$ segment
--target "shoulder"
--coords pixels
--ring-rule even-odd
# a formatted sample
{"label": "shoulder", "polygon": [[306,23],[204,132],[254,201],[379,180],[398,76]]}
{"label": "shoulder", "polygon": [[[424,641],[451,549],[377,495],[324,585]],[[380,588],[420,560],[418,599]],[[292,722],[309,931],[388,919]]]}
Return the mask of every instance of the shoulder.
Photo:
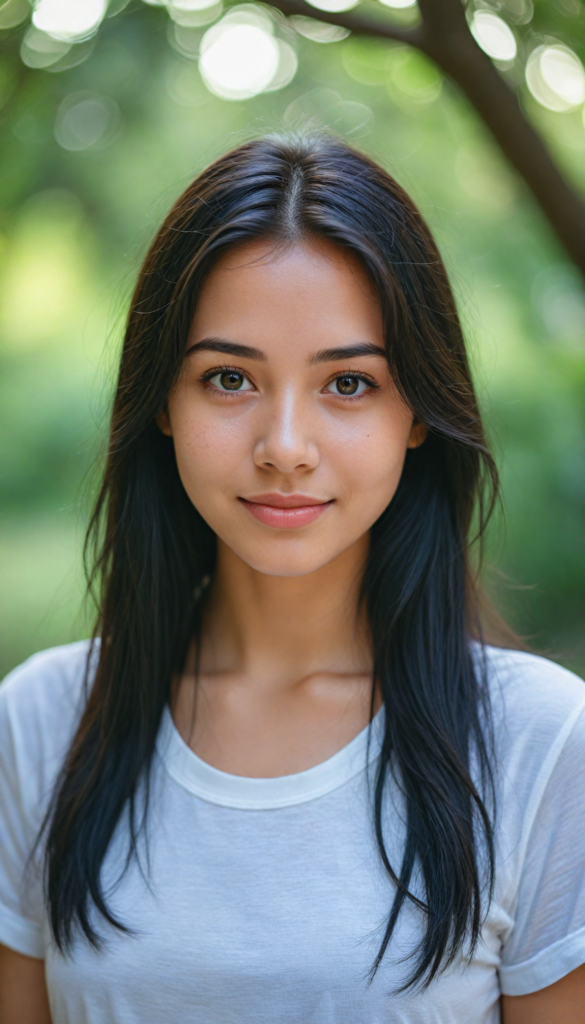
{"label": "shoulder", "polygon": [[61,769],[85,703],[85,683],[89,643],[83,642],[37,653],[9,674],[0,685],[0,865],[0,942],[26,955],[40,958],[45,955],[45,922],[42,877],[41,849],[37,845]]}
{"label": "shoulder", "polygon": [[15,714],[25,714],[27,718],[44,714],[55,717],[76,709],[82,696],[90,647],[89,640],[74,643],[53,648],[36,653],[8,674],[0,686],[0,710]]}
{"label": "shoulder", "polygon": [[[523,831],[529,829],[543,797],[553,784],[558,797],[562,801],[563,780],[568,783],[568,775],[576,771],[583,777],[585,773],[585,684],[579,677],[549,660],[529,653],[488,647],[484,651],[485,674],[489,687],[492,712],[494,749],[503,800],[502,811],[515,821],[508,822],[510,834],[521,827]],[[567,751],[570,751],[570,765],[567,764]]]}
{"label": "shoulder", "polygon": [[42,791],[51,786],[69,746],[85,704],[87,667],[90,648],[88,640],[43,651],[34,655],[11,672],[0,685],[0,766],[11,775],[34,779]]}
{"label": "shoulder", "polygon": [[479,653],[480,666],[482,660],[489,689],[496,730],[503,731],[508,738],[520,734],[526,736],[530,735],[533,743],[540,737],[543,741],[550,740],[569,729],[585,708],[585,683],[579,677],[550,660],[527,652],[497,648],[488,646],[483,649],[483,659]]}

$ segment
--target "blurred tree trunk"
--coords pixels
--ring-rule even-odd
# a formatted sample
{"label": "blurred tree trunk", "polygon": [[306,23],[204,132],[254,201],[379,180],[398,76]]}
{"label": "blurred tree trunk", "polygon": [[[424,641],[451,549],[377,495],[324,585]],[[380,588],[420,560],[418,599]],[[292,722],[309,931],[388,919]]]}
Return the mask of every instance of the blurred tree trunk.
{"label": "blurred tree trunk", "polygon": [[396,26],[365,17],[353,12],[329,13],[310,6],[302,0],[270,0],[271,5],[287,16],[303,15],[346,28],[356,35],[402,42],[420,50],[435,62],[462,90],[488,128],[507,159],[526,182],[564,248],[585,277],[585,202],[563,175],[539,134],[525,116],[515,95],[489,58],[477,44],[469,28],[461,0],[418,0],[421,17],[420,23],[413,27]]}

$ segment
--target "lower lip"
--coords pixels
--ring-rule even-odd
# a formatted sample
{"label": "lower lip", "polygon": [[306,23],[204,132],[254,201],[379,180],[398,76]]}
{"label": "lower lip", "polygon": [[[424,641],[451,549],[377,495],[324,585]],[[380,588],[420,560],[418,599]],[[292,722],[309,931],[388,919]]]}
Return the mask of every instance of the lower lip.
{"label": "lower lip", "polygon": [[291,508],[284,508],[251,502],[241,499],[242,503],[251,513],[255,518],[265,525],[283,529],[292,529],[302,527],[310,524],[320,517],[333,503],[332,501],[315,505],[300,506]]}

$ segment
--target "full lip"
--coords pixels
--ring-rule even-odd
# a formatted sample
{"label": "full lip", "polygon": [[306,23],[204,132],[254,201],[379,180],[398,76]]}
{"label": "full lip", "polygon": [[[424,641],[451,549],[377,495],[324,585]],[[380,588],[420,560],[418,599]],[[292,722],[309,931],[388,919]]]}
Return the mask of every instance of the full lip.
{"label": "full lip", "polygon": [[309,495],[295,494],[286,495],[276,492],[238,498],[243,506],[262,524],[279,529],[292,529],[309,525],[322,515],[325,511],[333,505],[334,499],[320,499]]}

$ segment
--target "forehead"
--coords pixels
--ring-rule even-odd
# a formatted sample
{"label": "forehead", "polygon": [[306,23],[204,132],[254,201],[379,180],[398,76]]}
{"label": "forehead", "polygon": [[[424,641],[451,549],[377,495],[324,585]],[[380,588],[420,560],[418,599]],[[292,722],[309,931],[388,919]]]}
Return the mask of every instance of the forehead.
{"label": "forehead", "polygon": [[231,251],[218,262],[205,280],[196,308],[189,340],[191,344],[204,337],[217,336],[262,348],[269,354],[283,347],[304,354],[306,350],[331,346],[358,340],[383,342],[382,319],[379,299],[364,268],[354,255],[327,242],[297,244],[283,247],[269,241],[258,241]]}

